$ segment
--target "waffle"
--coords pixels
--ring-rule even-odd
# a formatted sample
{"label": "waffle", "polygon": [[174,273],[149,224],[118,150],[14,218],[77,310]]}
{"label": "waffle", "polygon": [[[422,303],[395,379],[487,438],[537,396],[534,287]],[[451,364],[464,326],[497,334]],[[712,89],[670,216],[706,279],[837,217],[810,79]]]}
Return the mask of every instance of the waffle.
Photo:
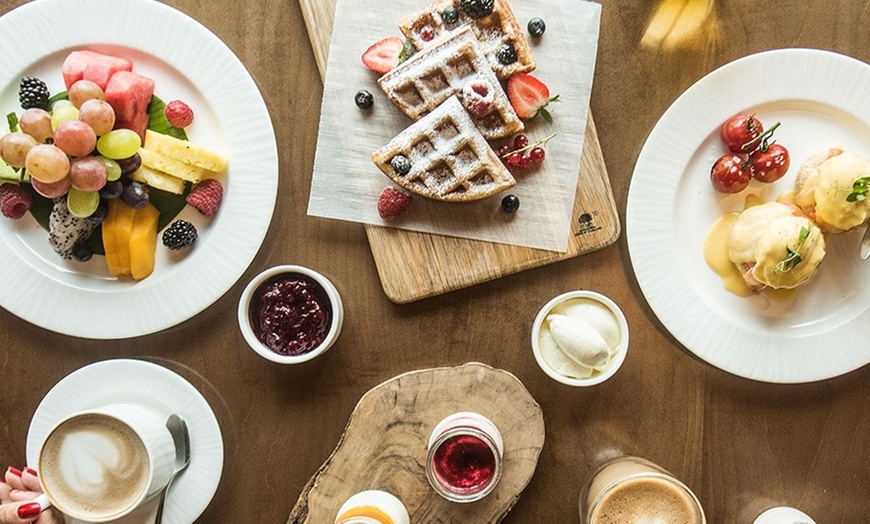
{"label": "waffle", "polygon": [[[400,30],[413,44],[420,51],[439,39],[437,37],[469,25],[481,43],[485,55],[499,79],[505,80],[517,72],[527,72],[535,69],[536,64],[524,32],[519,25],[507,0],[495,0],[492,13],[479,19],[473,19],[460,12],[458,21],[451,26],[446,25],[440,13],[447,7],[453,5],[453,0],[438,0],[422,11],[404,18],[400,20]],[[509,64],[503,64],[498,60],[497,53],[504,44],[512,44],[516,52],[517,60]]]}
{"label": "waffle", "polygon": [[487,140],[491,140],[505,137],[523,130],[524,126],[512,107],[500,83],[486,60],[479,51],[479,43],[470,29],[466,27],[461,30],[450,33],[438,42],[417,54],[380,78],[378,82],[393,104],[413,120],[417,120],[430,112],[453,95],[463,96],[463,88],[471,82],[482,83],[488,86],[492,96],[492,102],[489,109],[479,116],[471,115],[474,123]]}
{"label": "waffle", "polygon": [[[515,180],[477,129],[457,97],[452,96],[427,115],[409,126],[382,148],[372,154],[373,162],[398,185],[415,194],[441,201],[464,202],[482,199],[513,186]],[[393,166],[391,161],[400,154],[410,160],[410,170],[402,176]]]}

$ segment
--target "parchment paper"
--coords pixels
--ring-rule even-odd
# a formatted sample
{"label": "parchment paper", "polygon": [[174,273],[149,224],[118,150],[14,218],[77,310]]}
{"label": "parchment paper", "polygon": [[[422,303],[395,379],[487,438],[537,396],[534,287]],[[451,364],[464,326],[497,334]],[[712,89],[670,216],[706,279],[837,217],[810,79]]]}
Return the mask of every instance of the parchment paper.
{"label": "parchment paper", "polygon": [[[559,100],[548,107],[554,118],[554,124],[547,124],[540,116],[526,123],[526,133],[532,143],[555,132],[557,136],[546,145],[547,157],[539,167],[515,173],[517,186],[485,200],[471,203],[443,203],[416,196],[408,212],[393,221],[383,221],[377,213],[377,199],[383,188],[394,184],[371,160],[371,153],[380,148],[411,123],[386,97],[377,84],[378,76],[364,66],[360,57],[370,45],[388,36],[403,37],[398,28],[400,17],[422,10],[429,0],[338,0],[324,88],[316,156],[308,210],[309,215],[563,252],[567,250],[571,219],[583,146],[597,48],[600,6],[592,2],[573,0],[515,0],[510,4],[523,31],[532,17],[541,17],[547,25],[545,34],[539,38],[527,36],[538,66],[531,74],[548,85],[552,97],[559,94]],[[354,104],[354,94],[361,89],[366,89],[374,95],[374,107],[362,111]],[[501,199],[508,194],[517,194],[521,203],[518,213],[508,214],[500,209]],[[496,148],[505,141],[491,142]]]}

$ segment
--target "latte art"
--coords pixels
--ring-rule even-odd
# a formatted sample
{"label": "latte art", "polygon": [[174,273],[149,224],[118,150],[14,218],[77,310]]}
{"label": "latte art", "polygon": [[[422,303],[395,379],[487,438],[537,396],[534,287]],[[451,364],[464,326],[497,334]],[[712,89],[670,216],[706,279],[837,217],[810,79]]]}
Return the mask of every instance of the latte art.
{"label": "latte art", "polygon": [[61,511],[78,516],[87,516],[91,518],[104,518],[120,513],[138,502],[149,481],[148,455],[145,446],[130,428],[114,419],[101,415],[94,414],[74,418],[62,424],[50,435],[43,448],[40,460],[40,471],[49,495]]}

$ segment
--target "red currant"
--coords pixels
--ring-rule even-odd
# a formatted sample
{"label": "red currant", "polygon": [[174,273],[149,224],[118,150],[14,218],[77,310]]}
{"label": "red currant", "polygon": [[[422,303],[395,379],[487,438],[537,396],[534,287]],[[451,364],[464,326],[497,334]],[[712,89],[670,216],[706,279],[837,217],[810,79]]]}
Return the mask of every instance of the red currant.
{"label": "red currant", "polygon": [[520,149],[524,148],[528,146],[528,137],[523,134],[518,134],[514,139],[514,149]]}
{"label": "red currant", "polygon": [[521,164],[524,156],[520,153],[512,153],[508,158],[508,164],[514,167],[519,167]]}
{"label": "red currant", "polygon": [[498,157],[503,159],[504,161],[506,158],[512,151],[513,150],[510,145],[507,144],[500,146],[497,152]]}
{"label": "red currant", "polygon": [[544,159],[546,155],[545,150],[540,147],[535,147],[529,152],[529,156],[534,164],[540,164]]}
{"label": "red currant", "polygon": [[533,163],[532,159],[527,155],[523,155],[520,164],[520,168],[523,169],[527,169],[531,167]]}
{"label": "red currant", "polygon": [[434,29],[430,26],[427,25],[421,29],[420,34],[421,38],[425,41],[430,41],[434,39],[435,35]]}

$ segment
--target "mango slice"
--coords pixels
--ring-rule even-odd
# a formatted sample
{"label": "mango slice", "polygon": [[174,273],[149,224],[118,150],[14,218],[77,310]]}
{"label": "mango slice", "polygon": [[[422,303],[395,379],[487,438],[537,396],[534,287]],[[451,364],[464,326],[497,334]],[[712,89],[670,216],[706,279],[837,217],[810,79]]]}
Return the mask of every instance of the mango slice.
{"label": "mango slice", "polygon": [[131,275],[136,280],[144,279],[152,273],[154,269],[157,240],[157,228],[160,211],[150,203],[143,208],[136,210],[129,238],[129,251]]}

